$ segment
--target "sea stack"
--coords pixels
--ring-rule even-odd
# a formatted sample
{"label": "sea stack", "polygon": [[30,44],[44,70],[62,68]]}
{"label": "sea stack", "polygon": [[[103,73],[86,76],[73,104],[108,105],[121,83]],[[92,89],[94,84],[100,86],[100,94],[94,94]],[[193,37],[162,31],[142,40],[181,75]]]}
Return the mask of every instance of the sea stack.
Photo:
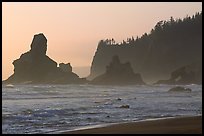
{"label": "sea stack", "polygon": [[121,63],[118,56],[116,55],[112,57],[112,60],[108,66],[106,66],[106,72],[103,74],[93,79],[92,82],[94,84],[114,85],[120,85],[137,84],[141,84],[139,85],[145,84],[142,79],[140,74],[135,74],[132,68],[130,63],[129,62],[123,63]]}
{"label": "sea stack", "polygon": [[30,47],[31,47],[30,51],[27,52],[21,55],[19,59],[13,61],[14,69],[14,74],[10,76],[7,80],[3,81],[3,83],[53,83],[64,83],[75,83],[80,81],[80,77],[71,71],[69,67],[67,71],[66,72],[65,68],[61,69],[61,67],[57,67],[57,63],[46,55],[47,47],[47,40],[43,33],[39,33],[41,34],[36,34],[33,39]]}
{"label": "sea stack", "polygon": [[160,80],[153,84],[173,84],[171,85],[178,84],[198,84],[199,82],[196,77],[199,77],[195,74],[199,72],[193,72],[196,70],[190,69],[189,70],[189,66],[184,66],[182,67],[181,67],[177,69],[171,73],[171,77],[169,79],[165,80]]}

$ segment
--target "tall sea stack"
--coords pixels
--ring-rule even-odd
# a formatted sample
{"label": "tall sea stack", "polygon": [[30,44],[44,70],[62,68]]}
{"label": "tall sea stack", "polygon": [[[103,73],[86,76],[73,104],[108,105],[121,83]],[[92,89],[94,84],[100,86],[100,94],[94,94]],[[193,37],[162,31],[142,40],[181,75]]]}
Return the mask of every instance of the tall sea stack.
{"label": "tall sea stack", "polygon": [[41,33],[34,35],[34,36],[33,40],[30,47],[31,47],[30,51],[27,52],[21,55],[19,59],[18,59],[13,62],[14,68],[14,74],[10,76],[7,80],[3,81],[3,83],[53,83],[74,83],[81,82],[81,80],[78,75],[69,70],[71,68],[68,68],[68,70],[63,69],[63,70],[59,67],[57,67],[57,63],[46,55],[47,47],[47,40],[45,36]]}

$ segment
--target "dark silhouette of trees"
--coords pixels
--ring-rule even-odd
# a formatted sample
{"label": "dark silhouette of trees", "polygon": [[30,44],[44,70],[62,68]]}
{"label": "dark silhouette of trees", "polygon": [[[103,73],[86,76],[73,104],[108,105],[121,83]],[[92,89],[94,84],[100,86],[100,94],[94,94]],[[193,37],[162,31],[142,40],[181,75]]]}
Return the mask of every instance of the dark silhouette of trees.
{"label": "dark silhouette of trees", "polygon": [[[114,39],[113,38],[104,40],[102,40],[104,46],[105,45],[125,45],[123,46],[129,45],[133,46],[138,44],[138,42],[143,43],[150,42],[148,41],[145,42],[145,40],[152,40],[152,38],[155,39],[158,37],[163,37],[163,38],[175,35],[176,30],[177,31],[183,32],[187,30],[188,28],[189,32],[194,31],[192,27],[188,27],[191,26],[194,24],[199,26],[199,23],[202,22],[202,12],[196,12],[195,15],[194,15],[191,17],[187,15],[185,18],[181,19],[175,19],[171,16],[169,20],[162,20],[158,22],[155,26],[150,32],[149,34],[145,33],[140,37],[136,36],[136,39],[134,39],[133,35],[131,38],[127,38],[126,42],[124,39],[121,43],[116,43]],[[174,36],[174,38],[178,38],[175,36]],[[162,34],[166,33],[165,34],[165,35]],[[185,36],[186,35],[182,36],[185,37]]]}

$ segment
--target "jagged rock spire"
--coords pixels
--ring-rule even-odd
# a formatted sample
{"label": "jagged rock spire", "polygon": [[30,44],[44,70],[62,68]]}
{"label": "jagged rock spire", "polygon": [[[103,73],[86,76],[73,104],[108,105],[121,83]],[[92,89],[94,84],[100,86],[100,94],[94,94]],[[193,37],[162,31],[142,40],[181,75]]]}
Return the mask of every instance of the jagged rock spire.
{"label": "jagged rock spire", "polygon": [[33,53],[31,54],[42,55],[46,55],[47,47],[47,40],[43,33],[38,34],[34,35],[33,42],[32,40],[31,46],[31,50],[29,50]]}

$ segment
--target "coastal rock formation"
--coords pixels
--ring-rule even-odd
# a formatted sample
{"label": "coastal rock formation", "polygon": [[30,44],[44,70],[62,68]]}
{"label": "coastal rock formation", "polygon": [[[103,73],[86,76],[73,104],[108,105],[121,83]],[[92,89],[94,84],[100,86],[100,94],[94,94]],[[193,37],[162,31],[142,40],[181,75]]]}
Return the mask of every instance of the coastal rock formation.
{"label": "coastal rock formation", "polygon": [[81,79],[76,74],[72,72],[72,68],[70,64],[71,63],[66,64],[62,63],[61,62],[60,67],[57,67],[57,63],[46,55],[47,47],[47,40],[45,36],[41,33],[35,35],[31,44],[31,50],[21,55],[19,59],[18,59],[13,62],[14,68],[14,74],[10,76],[7,80],[3,81],[3,83],[76,83],[81,81]]}
{"label": "coastal rock formation", "polygon": [[60,62],[59,67],[63,72],[72,72],[72,65],[71,67],[70,63],[64,64],[65,63],[61,63]]}
{"label": "coastal rock formation", "polygon": [[161,79],[167,79],[171,73],[171,72],[180,67],[195,63],[199,65],[199,71],[194,71],[197,79],[197,84],[202,84],[202,66],[202,11],[201,13],[197,13],[192,17],[188,17],[181,19],[175,20],[172,18],[168,21],[159,21],[155,26],[149,33],[145,33],[140,37],[132,37],[127,39],[120,43],[116,43],[113,38],[101,40],[98,44],[98,46],[92,61],[90,74],[88,78],[90,81],[99,75],[103,74],[106,70],[106,66],[110,63],[113,55],[119,55],[121,62],[129,61],[131,64],[134,71],[142,75],[143,79],[146,83],[153,83]]}
{"label": "coastal rock formation", "polygon": [[170,89],[169,88],[169,92],[189,92],[193,91],[189,88],[188,88],[177,86],[178,87],[174,87]]}
{"label": "coastal rock formation", "polygon": [[194,84],[198,83],[197,79],[196,78],[196,72],[193,71],[196,71],[192,69],[188,66],[184,66],[184,67],[179,68],[172,72],[171,75],[170,79],[166,80],[160,80],[155,83],[156,84]]}
{"label": "coastal rock formation", "polygon": [[145,84],[142,79],[140,75],[141,74],[135,74],[129,62],[124,63],[124,64],[120,62],[119,57],[117,56],[113,56],[111,63],[107,66],[106,67],[106,72],[103,74],[99,76],[94,79],[93,79],[91,83],[96,84],[114,85],[133,84]]}
{"label": "coastal rock formation", "polygon": [[46,55],[47,47],[47,40],[45,36],[41,33],[41,34],[34,35],[34,36],[33,40],[31,44],[31,48],[30,52],[32,52],[32,54],[37,55],[43,56]]}
{"label": "coastal rock formation", "polygon": [[128,105],[122,105],[118,108],[130,108],[130,106]]}

